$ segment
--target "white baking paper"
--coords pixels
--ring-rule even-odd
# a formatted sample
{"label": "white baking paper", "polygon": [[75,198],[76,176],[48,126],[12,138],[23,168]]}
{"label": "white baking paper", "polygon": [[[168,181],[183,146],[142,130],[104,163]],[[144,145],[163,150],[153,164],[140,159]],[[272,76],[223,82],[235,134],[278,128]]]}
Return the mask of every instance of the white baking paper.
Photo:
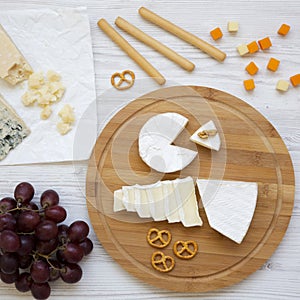
{"label": "white baking paper", "polygon": [[[21,97],[27,89],[27,82],[21,83],[13,87],[0,79],[0,92],[6,100],[17,112],[31,130],[31,134],[15,149],[11,151],[5,159],[0,162],[1,165],[56,162],[88,159],[96,139],[97,133],[97,115],[93,57],[89,21],[85,8],[65,9],[53,10],[47,9],[32,10],[8,11],[0,13],[0,22],[35,71],[44,71],[53,70],[61,74],[63,83],[66,88],[65,95],[59,103],[52,105],[53,113],[47,121],[40,119],[41,107],[24,107],[21,101]],[[66,136],[61,136],[56,129],[56,125],[59,120],[58,111],[67,103],[71,104],[74,108],[76,119],[73,129]]]}

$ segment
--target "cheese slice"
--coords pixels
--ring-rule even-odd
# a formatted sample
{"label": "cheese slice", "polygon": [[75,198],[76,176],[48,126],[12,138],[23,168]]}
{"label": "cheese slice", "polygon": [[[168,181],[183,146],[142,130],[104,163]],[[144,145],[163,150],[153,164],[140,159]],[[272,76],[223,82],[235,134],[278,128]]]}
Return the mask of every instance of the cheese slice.
{"label": "cheese slice", "polygon": [[150,218],[151,216],[150,210],[147,193],[145,188],[143,188],[143,186],[136,185],[134,190],[135,192],[135,207],[136,211],[141,218]]}
{"label": "cheese slice", "polygon": [[169,223],[171,223],[180,222],[180,218],[177,204],[175,194],[175,189],[173,184],[172,181],[166,180],[168,181],[162,181],[162,185],[164,197],[164,203],[165,215]]}
{"label": "cheese slice", "polygon": [[123,186],[122,189],[123,195],[122,200],[123,204],[127,211],[131,212],[135,212],[136,211],[135,206],[135,197],[134,186]]}
{"label": "cheese slice", "polygon": [[230,181],[197,179],[197,184],[202,201],[210,226],[217,231],[239,244],[242,242],[249,228],[255,210],[258,192],[258,187],[257,183],[253,182]]}
{"label": "cheese slice", "polygon": [[150,211],[151,216],[154,220],[155,221],[162,221],[167,219],[165,215],[164,204],[164,197],[163,190],[161,182],[159,182],[155,184],[146,189],[147,199],[148,197],[148,203]]}
{"label": "cheese slice", "polygon": [[186,227],[198,226],[202,226],[203,223],[199,215],[197,200],[195,193],[195,188],[194,183],[192,177],[187,177],[183,179],[177,179],[173,181],[173,183],[175,190],[175,195],[179,214],[181,222]]}
{"label": "cheese slice", "polygon": [[145,123],[140,132],[138,141],[139,149],[139,153],[143,161],[149,166],[158,172],[169,173],[181,170],[191,163],[198,153],[189,149],[172,145],[171,145],[185,127],[188,121],[188,119],[177,113],[162,113],[164,114],[159,114],[151,118]]}
{"label": "cheese slice", "polygon": [[120,189],[115,191],[114,192],[114,204],[113,211],[116,212],[121,211],[126,209],[123,203],[123,195],[124,197],[122,189]]}
{"label": "cheese slice", "polygon": [[9,84],[15,85],[19,82],[24,81],[22,80],[28,79],[29,76],[33,71],[29,64],[21,53],[17,48],[2,26],[0,24],[0,78],[5,79]]}
{"label": "cheese slice", "polygon": [[16,113],[12,107],[6,103],[2,96],[0,94],[0,160],[2,160],[8,155],[10,151],[17,147],[30,133],[29,129],[23,121]]}
{"label": "cheese slice", "polygon": [[198,135],[198,133],[203,131],[206,130],[217,130],[215,125],[213,121],[212,120],[206,123],[197,130],[190,138],[190,140],[200,145],[213,150],[219,151],[221,144],[219,133],[216,133],[216,135],[211,135],[206,139],[200,138]]}

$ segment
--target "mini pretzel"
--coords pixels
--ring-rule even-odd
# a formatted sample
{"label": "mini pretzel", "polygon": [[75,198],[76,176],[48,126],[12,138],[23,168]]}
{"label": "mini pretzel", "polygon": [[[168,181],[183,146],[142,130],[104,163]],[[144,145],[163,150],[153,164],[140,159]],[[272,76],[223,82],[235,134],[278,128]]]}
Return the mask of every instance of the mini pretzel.
{"label": "mini pretzel", "polygon": [[147,240],[150,245],[156,248],[163,248],[169,245],[169,244],[171,240],[171,233],[167,230],[159,230],[155,228],[151,228],[148,232],[147,236]]}
{"label": "mini pretzel", "polygon": [[153,268],[158,271],[163,272],[169,272],[174,268],[175,264],[174,258],[170,256],[166,256],[163,252],[159,251],[157,251],[152,254],[151,263]]}
{"label": "mini pretzel", "polygon": [[[189,259],[193,258],[196,254],[198,250],[198,246],[196,242],[191,240],[187,241],[176,241],[173,247],[174,254],[179,258],[184,259]],[[190,247],[191,246],[193,247]]]}
{"label": "mini pretzel", "polygon": [[[117,72],[112,75],[111,78],[111,83],[116,89],[120,90],[124,90],[128,89],[132,86],[133,86],[135,79],[135,73],[129,70],[126,70],[122,72],[121,73]],[[126,74],[130,76],[130,79],[126,78]],[[126,85],[121,86],[124,82],[128,84]],[[116,82],[116,79],[119,78],[118,82]]]}

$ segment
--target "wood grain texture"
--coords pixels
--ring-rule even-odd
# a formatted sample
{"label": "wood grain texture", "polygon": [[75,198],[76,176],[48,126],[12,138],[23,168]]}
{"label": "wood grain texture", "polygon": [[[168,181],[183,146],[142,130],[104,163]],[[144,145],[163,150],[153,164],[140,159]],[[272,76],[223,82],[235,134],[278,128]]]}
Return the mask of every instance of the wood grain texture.
{"label": "wood grain texture", "polygon": [[[146,282],[158,287],[179,292],[203,292],[217,289],[237,283],[259,268],[272,254],[279,244],[286,231],[294,205],[294,175],[292,163],[285,145],[272,125],[260,114],[248,104],[229,94],[211,88],[179,86],[154,91],[132,102],[117,113],[106,126],[99,136],[89,164],[86,187],[88,210],[95,231],[103,247],[125,270]],[[204,222],[203,227],[185,228],[180,223],[170,224],[166,222],[151,222],[141,219],[134,213],[123,212],[113,213],[113,192],[125,185],[148,184],[156,182],[158,175],[163,180],[167,180],[189,176],[204,178],[258,182],[259,186],[259,193],[255,213],[247,235],[241,245],[236,244],[210,228],[203,209],[199,210]],[[197,145],[199,157],[181,172],[166,174],[151,173],[148,166],[139,158],[137,142],[140,129],[150,116],[167,112],[176,112],[190,119],[185,131],[174,143],[187,148],[194,146],[189,140],[189,136],[208,120],[213,119],[218,129],[222,142],[221,150],[217,153]],[[151,268],[150,259],[154,249],[146,242],[146,235],[150,228],[168,229],[173,236],[172,241],[163,251],[166,255],[172,255],[172,244],[176,240],[195,240],[199,246],[198,254],[189,262],[177,260],[174,270],[164,275]]]}
{"label": "wood grain texture", "polygon": [[[151,49],[125,34],[126,39],[165,75],[167,80],[166,86],[191,84],[211,87],[226,91],[244,100],[265,116],[280,134],[288,149],[292,159],[295,171],[296,187],[294,211],[285,237],[275,252],[261,268],[239,284],[216,291],[193,294],[169,292],[155,288],[136,279],[115,263],[102,247],[93,231],[92,238],[95,243],[93,254],[82,262],[85,273],[82,279],[77,285],[68,285],[61,282],[52,285],[52,299],[80,300],[87,296],[96,299],[182,299],[197,298],[213,300],[226,299],[234,300],[247,299],[298,299],[300,295],[300,258],[300,147],[299,88],[294,88],[282,95],[275,90],[275,85],[278,79],[285,79],[299,71],[300,61],[300,2],[296,0],[255,0],[251,1],[235,0],[222,1],[192,0],[131,1],[113,0],[0,0],[1,11],[10,11],[28,9],[87,6],[90,20],[94,54],[96,85],[98,100],[99,129],[106,122],[108,116],[137,96],[158,88],[130,59],[99,30],[97,22],[102,16],[112,24],[118,15],[123,17],[172,49],[195,63],[196,67],[192,73],[187,73]],[[67,224],[76,219],[84,219],[89,222],[85,197],[85,178],[88,162],[74,162],[76,163],[44,164],[25,166],[0,167],[0,197],[11,195],[17,182],[28,180],[34,183],[38,194],[50,187],[55,188],[61,193],[63,201],[69,212]],[[192,46],[186,44],[174,36],[143,20],[137,13],[139,6],[145,6],[203,39],[211,42],[226,53],[227,57],[223,64],[218,63]],[[147,85],[136,84],[130,91],[116,94],[113,100],[104,99],[100,96],[110,88],[110,77],[114,72],[132,68],[138,79],[143,78]],[[273,46],[270,50],[241,58],[236,51],[236,45],[258,39],[268,35],[272,38]],[[243,68],[252,60],[261,68],[255,77],[256,88],[253,93],[245,92],[241,81],[248,78]],[[15,290],[14,285],[7,285],[0,282],[0,297],[7,300],[32,299],[29,293],[21,294]],[[265,70],[268,59],[272,56],[281,60],[281,65],[275,74]],[[209,31],[219,25],[224,33],[223,39],[216,43],[210,40]],[[237,20],[240,24],[239,32],[235,35],[230,35],[226,30],[227,20]],[[291,24],[291,32],[284,38],[277,36],[276,32],[281,23]],[[234,164],[234,156],[230,155]],[[233,153],[240,151],[236,148]]]}

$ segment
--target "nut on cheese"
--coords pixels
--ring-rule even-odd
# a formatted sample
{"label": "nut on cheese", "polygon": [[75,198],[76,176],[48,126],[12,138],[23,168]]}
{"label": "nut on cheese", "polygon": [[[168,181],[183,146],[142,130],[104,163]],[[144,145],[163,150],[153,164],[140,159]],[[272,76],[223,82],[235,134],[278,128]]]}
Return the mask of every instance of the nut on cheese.
{"label": "nut on cheese", "polygon": [[16,85],[18,83],[23,81],[28,78],[33,71],[31,67],[24,57],[13,42],[2,26],[0,24],[0,77],[12,85]]}

